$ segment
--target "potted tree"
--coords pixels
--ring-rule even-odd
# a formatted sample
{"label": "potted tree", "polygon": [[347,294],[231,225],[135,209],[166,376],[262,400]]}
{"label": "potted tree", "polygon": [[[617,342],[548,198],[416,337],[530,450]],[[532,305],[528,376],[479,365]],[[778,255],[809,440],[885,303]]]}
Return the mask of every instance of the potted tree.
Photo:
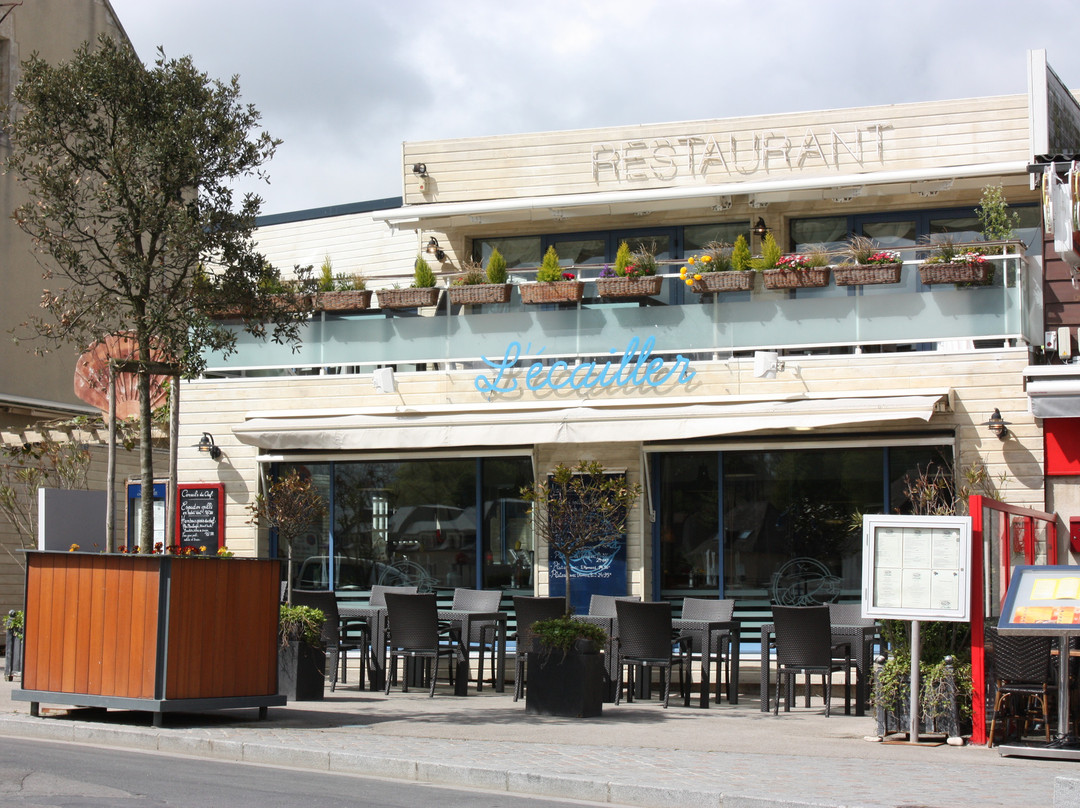
{"label": "potted tree", "polygon": [[14,674],[21,674],[23,659],[23,638],[25,622],[25,614],[21,611],[11,610],[4,620],[5,634],[5,680],[12,681]]}
{"label": "potted tree", "polygon": [[325,616],[321,610],[306,606],[281,604],[279,617],[278,693],[294,701],[322,700],[324,692],[326,653],[322,638],[322,632]]}
{"label": "potted tree", "polygon": [[549,246],[536,275],[536,282],[523,284],[520,288],[523,303],[533,304],[542,303],[576,302],[582,299],[584,284],[571,272],[563,272],[558,255],[553,246]]}
{"label": "potted tree", "polygon": [[531,628],[534,639],[534,647],[527,655],[526,713],[533,715],[549,715],[567,717],[594,717],[601,714],[605,694],[603,661],[599,650],[607,644],[607,633],[599,626],[574,620],[570,614],[561,617],[535,622]]}
{"label": "potted tree", "polygon": [[464,274],[452,282],[448,289],[448,295],[451,303],[470,305],[489,303],[508,303],[510,298],[511,285],[508,281],[507,262],[497,249],[493,249],[485,271],[478,262],[469,260],[463,263]]}
{"label": "potted tree", "polygon": [[437,279],[433,271],[423,255],[418,255],[414,264],[414,281],[410,287],[402,289],[382,289],[378,291],[378,301],[381,308],[388,309],[415,308],[434,306],[438,304],[440,291],[436,286]]}

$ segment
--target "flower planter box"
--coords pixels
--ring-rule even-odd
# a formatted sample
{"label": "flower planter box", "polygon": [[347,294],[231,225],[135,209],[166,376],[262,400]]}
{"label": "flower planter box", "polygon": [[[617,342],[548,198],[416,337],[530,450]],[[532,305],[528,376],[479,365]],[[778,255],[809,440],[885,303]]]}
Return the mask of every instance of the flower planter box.
{"label": "flower planter box", "polygon": [[920,265],[919,269],[921,282],[928,285],[937,284],[965,284],[984,285],[989,282],[992,265],[988,263],[977,264],[959,263],[932,263]]}
{"label": "flower planter box", "polygon": [[831,267],[822,267],[801,270],[781,269],[783,268],[767,269],[762,271],[763,282],[766,289],[820,288],[829,285]]}
{"label": "flower planter box", "polygon": [[285,645],[279,645],[278,656],[278,693],[293,701],[307,701],[324,700],[326,653],[324,648],[312,646],[303,642],[293,641]]}
{"label": "flower planter box", "polygon": [[450,302],[456,305],[470,305],[508,303],[510,299],[512,285],[508,283],[504,284],[486,284],[452,285],[447,289]]}
{"label": "flower planter box", "polygon": [[645,276],[636,278],[619,277],[611,278],[600,278],[596,280],[597,296],[615,298],[656,296],[661,292],[663,276]]}
{"label": "flower planter box", "polygon": [[378,290],[378,301],[380,308],[391,309],[418,308],[436,306],[439,300],[440,289],[434,288],[425,288],[385,289]]}
{"label": "flower planter box", "polygon": [[578,302],[583,298],[584,283],[580,281],[554,281],[552,282],[534,282],[523,284],[519,287],[523,303],[532,304],[568,302]]}
{"label": "flower planter box", "polygon": [[534,650],[527,653],[526,713],[532,715],[545,715],[567,717],[594,717],[602,714],[605,674],[603,657],[589,642],[585,648],[577,647],[565,654],[558,650]]}
{"label": "flower planter box", "polygon": [[899,282],[901,278],[902,263],[839,266],[833,268],[833,275],[838,286],[859,285],[894,284]]}
{"label": "flower planter box", "polygon": [[286,704],[286,698],[277,694],[278,620],[281,561],[267,560],[36,551],[26,553],[26,602],[22,688],[12,691],[12,699],[30,702],[31,715],[37,715],[40,702],[153,712],[155,725],[160,727],[164,712],[258,707],[261,719],[269,706]]}
{"label": "flower planter box", "polygon": [[329,312],[341,312],[362,311],[370,308],[372,294],[371,290],[350,290],[319,293],[317,300],[316,308]]}
{"label": "flower planter box", "polygon": [[701,273],[701,279],[694,281],[691,287],[692,291],[699,293],[746,291],[752,291],[757,273],[750,270],[743,271],[725,271]]}

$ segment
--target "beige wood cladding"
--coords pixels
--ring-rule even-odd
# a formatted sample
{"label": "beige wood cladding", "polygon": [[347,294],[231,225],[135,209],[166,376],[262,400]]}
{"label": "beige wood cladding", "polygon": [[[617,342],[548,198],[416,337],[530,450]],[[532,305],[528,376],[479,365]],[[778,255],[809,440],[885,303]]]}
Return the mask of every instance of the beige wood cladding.
{"label": "beige wood cladding", "polygon": [[[1028,160],[1029,154],[1028,107],[1025,95],[1017,95],[927,103],[881,106],[791,114],[449,140],[404,143],[403,172],[406,204],[494,199],[773,180],[786,177],[812,177]],[[425,162],[429,175],[427,192],[421,192],[410,165]]]}
{"label": "beige wood cladding", "polygon": [[[667,394],[705,400],[733,396],[779,396],[884,390],[953,389],[953,410],[936,414],[930,423],[891,425],[873,431],[884,438],[896,431],[931,433],[947,442],[955,436],[960,466],[982,459],[994,477],[1006,476],[1000,492],[1010,503],[1039,509],[1043,507],[1042,478],[1042,431],[1028,412],[1027,397],[1017,383],[1028,360],[1025,348],[959,353],[936,352],[790,357],[787,370],[774,380],[754,379],[752,358],[692,363],[696,375],[691,389]],[[247,505],[258,490],[258,448],[239,443],[230,431],[251,413],[312,411],[363,412],[373,409],[435,405],[482,411],[491,404],[474,388],[476,370],[439,373],[397,373],[398,394],[392,398],[374,391],[370,375],[203,380],[184,383],[181,396],[185,408],[179,446],[195,445],[202,431],[210,431],[224,451],[220,461],[212,461],[192,448],[180,451],[179,479],[225,482],[226,489],[226,539],[230,548],[246,556],[266,553],[265,540],[248,521]],[[559,446],[538,448],[539,467],[561,460],[574,463],[587,451],[598,451],[601,462],[638,473],[638,442],[612,447]],[[1011,440],[1002,443],[982,425],[997,406],[1010,423]],[[631,540],[632,575],[642,575],[644,530],[640,525]],[[752,446],[764,432],[716,438],[709,446]],[[461,455],[461,450],[414,446],[393,454],[400,457],[410,452]],[[591,401],[626,400],[625,390],[596,390]],[[814,442],[841,438],[847,429],[815,429]],[[533,452],[527,428],[520,439],[523,453]],[[571,407],[577,400],[571,391],[555,394]],[[781,433],[803,442],[809,433]],[[643,403],[655,402],[655,395],[641,398]]]}

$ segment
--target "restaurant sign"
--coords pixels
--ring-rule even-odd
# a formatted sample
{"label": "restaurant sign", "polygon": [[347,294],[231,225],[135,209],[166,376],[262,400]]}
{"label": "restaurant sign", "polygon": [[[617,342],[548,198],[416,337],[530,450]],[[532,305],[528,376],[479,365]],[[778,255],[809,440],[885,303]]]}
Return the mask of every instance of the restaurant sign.
{"label": "restaurant sign", "polygon": [[[673,360],[651,355],[655,345],[655,338],[649,337],[643,341],[633,336],[620,357],[600,364],[594,360],[582,361],[572,365],[561,359],[547,365],[539,360],[525,367],[521,364],[523,349],[519,341],[510,343],[502,357],[497,359],[481,357],[483,362],[493,371],[490,375],[480,374],[475,377],[475,386],[478,391],[490,395],[510,393],[519,390],[519,382],[529,391],[552,390],[586,390],[596,388],[627,388],[640,387],[657,388],[667,383],[688,384],[696,373],[690,369],[689,359],[679,354]],[[530,343],[525,349],[525,356],[535,356],[543,353],[544,347],[533,353]],[[619,349],[612,349],[609,353],[616,355]]]}

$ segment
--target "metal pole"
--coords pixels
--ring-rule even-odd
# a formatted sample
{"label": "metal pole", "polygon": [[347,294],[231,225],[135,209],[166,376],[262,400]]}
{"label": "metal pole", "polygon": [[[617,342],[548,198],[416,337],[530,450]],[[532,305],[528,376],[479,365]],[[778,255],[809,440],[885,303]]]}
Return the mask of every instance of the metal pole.
{"label": "metal pole", "polygon": [[918,743],[919,739],[919,672],[921,652],[920,623],[917,619],[912,621],[911,644],[910,702],[909,743]]}

